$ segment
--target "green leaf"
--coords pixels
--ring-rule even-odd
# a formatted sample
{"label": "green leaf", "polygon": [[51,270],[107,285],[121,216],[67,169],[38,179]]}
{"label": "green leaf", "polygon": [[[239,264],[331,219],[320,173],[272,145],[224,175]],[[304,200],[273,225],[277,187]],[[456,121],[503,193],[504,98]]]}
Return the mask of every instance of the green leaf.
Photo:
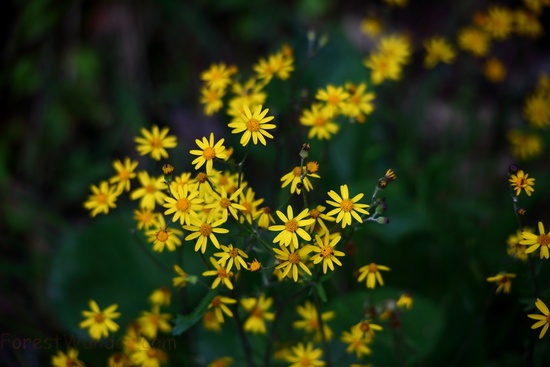
{"label": "green leaf", "polygon": [[315,289],[319,297],[322,301],[324,303],[328,302],[327,301],[327,296],[325,291],[324,288],[321,283],[319,283],[315,285]]}
{"label": "green leaf", "polygon": [[186,315],[178,314],[175,321],[175,325],[172,331],[174,335],[180,335],[193,326],[197,322],[199,321],[208,308],[209,305],[217,294],[217,290],[211,289],[202,299],[194,311]]}

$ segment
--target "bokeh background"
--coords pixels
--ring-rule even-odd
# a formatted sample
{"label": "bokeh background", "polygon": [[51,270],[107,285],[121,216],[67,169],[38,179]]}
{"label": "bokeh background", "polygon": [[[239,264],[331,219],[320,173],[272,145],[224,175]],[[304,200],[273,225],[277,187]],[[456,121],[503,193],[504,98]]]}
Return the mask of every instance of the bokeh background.
{"label": "bokeh background", "polygon": [[[133,245],[130,232],[132,214],[128,203],[120,202],[115,214],[91,219],[82,206],[89,193],[89,185],[111,176],[113,159],[136,155],[133,139],[141,127],[168,126],[179,139],[176,162],[189,165],[188,152],[194,140],[211,131],[230,137],[225,115],[205,117],[199,104],[200,73],[213,62],[223,61],[245,70],[286,42],[295,49],[301,93],[311,94],[330,83],[369,80],[369,71],[360,64],[374,44],[359,30],[362,18],[374,14],[384,20],[385,31],[408,34],[413,44],[412,62],[405,67],[402,80],[376,86],[375,110],[365,123],[346,127],[326,144],[312,143],[321,155],[323,187],[334,188],[344,183],[368,196],[387,168],[393,168],[399,178],[384,193],[389,204],[389,226],[366,226],[352,238],[358,252],[345,264],[357,267],[373,261],[393,268],[384,276],[389,290],[409,292],[419,303],[415,332],[411,335],[408,365],[491,366],[546,365],[550,359],[548,336],[539,342],[526,313],[533,310],[534,293],[526,265],[506,255],[506,238],[518,229],[507,181],[507,167],[515,162],[537,179],[533,196],[519,198],[527,213],[523,221],[534,228],[539,220],[550,226],[550,158],[547,151],[527,162],[518,162],[511,154],[506,132],[526,124],[521,114],[525,97],[534,89],[540,72],[550,72],[549,35],[527,40],[513,37],[491,49],[509,69],[504,81],[495,85],[483,76],[481,61],[461,52],[454,63],[427,70],[422,67],[423,39],[439,33],[456,43],[456,31],[492,3],[522,7],[522,1],[411,2],[406,8],[391,7],[381,1],[271,0],[249,2],[244,0],[74,1],[5,1],[1,71],[2,119],[0,130],[0,194],[2,198],[0,228],[0,331],[12,338],[43,338],[59,335],[83,335],[77,325],[90,297],[102,304],[118,303],[124,311],[119,323],[126,324],[147,306],[146,297],[161,284],[170,284],[172,276]],[[296,126],[287,139],[249,157],[247,178],[262,197],[276,207],[279,177],[296,164],[294,156],[308,133]],[[0,351],[1,364],[8,366],[47,366],[54,348],[12,348],[6,344]],[[220,353],[208,335],[188,344],[173,353],[172,365],[202,365],[204,353]],[[344,313],[355,306],[357,284],[350,274],[332,285],[329,296],[350,295],[334,307]],[[518,273],[510,295],[494,295],[495,287],[485,279],[503,270]],[[289,104],[288,91],[282,83],[269,91],[268,105],[282,115]],[[550,301],[549,266],[545,261],[535,261],[535,271],[543,295]],[[392,352],[380,346],[372,360],[375,366],[399,365]],[[308,34],[327,38],[326,44],[307,63]],[[82,351],[81,358],[91,366],[103,366],[108,352]],[[297,148],[277,156],[274,149],[295,144]],[[548,146],[550,139],[547,129],[539,133]],[[541,24],[550,24],[548,11],[540,17]],[[334,330],[346,329],[335,321]]]}

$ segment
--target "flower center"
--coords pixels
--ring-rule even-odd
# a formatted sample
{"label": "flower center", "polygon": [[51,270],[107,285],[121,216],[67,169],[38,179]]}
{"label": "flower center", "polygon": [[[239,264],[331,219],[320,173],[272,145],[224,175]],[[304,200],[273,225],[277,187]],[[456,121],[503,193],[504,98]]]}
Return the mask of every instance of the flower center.
{"label": "flower center", "polygon": [[335,105],[337,105],[340,101],[340,99],[338,95],[329,95],[327,99],[327,103],[334,106]]}
{"label": "flower center", "polygon": [[152,194],[156,192],[156,188],[154,184],[149,184],[145,187],[145,191],[148,193],[146,194]]}
{"label": "flower center", "polygon": [[150,348],[147,352],[148,357],[152,359],[155,359],[157,357],[157,353],[155,349],[154,348]]}
{"label": "flower center", "polygon": [[129,179],[130,174],[127,170],[123,170],[119,172],[118,175],[120,179],[121,180],[125,180]]}
{"label": "flower center", "polygon": [[285,229],[290,232],[294,232],[293,233],[298,229],[298,224],[296,220],[295,219],[291,219],[285,223]]}
{"label": "flower center", "polygon": [[221,303],[221,301],[219,297],[215,297],[212,301],[211,303],[213,307],[219,307]]}
{"label": "flower center", "polygon": [[298,264],[300,261],[299,254],[296,252],[294,253],[289,254],[288,261],[292,264]]}
{"label": "flower center", "polygon": [[99,324],[103,323],[105,319],[104,315],[101,313],[99,313],[94,316],[94,318],[95,322]]}
{"label": "flower center", "polygon": [[326,258],[330,258],[334,253],[332,247],[328,245],[324,245],[320,253],[322,257]]}
{"label": "flower center", "polygon": [[216,157],[216,155],[215,150],[211,147],[206,147],[203,152],[203,156],[206,160],[210,160]]}
{"label": "flower center", "polygon": [[377,266],[375,263],[372,263],[368,265],[368,269],[370,273],[371,272],[376,273],[378,271]]}
{"label": "flower center", "polygon": [[160,230],[156,235],[156,239],[161,242],[166,242],[169,237],[169,232],[168,232],[165,230]]}
{"label": "flower center", "polygon": [[188,200],[184,198],[180,198],[176,203],[176,207],[179,211],[183,212],[187,211],[190,206],[190,204]]}
{"label": "flower center", "polygon": [[231,203],[229,199],[225,198],[222,198],[219,203],[220,206],[224,209],[225,209],[229,207]]}
{"label": "flower center", "polygon": [[318,209],[312,209],[310,212],[310,217],[316,219],[320,216],[321,213],[320,212]]}
{"label": "flower center", "polygon": [[252,207],[251,203],[247,202],[244,202],[240,204],[245,207],[245,209],[247,210],[243,211],[246,215],[246,213],[251,213],[252,209]]}
{"label": "flower center", "polygon": [[247,130],[251,132],[255,132],[259,131],[260,127],[260,126],[259,122],[255,119],[251,118],[246,122],[246,126]]}
{"label": "flower center", "polygon": [[538,242],[543,246],[548,246],[550,243],[550,238],[549,236],[545,234],[541,234],[538,239]]}
{"label": "flower center", "polygon": [[316,116],[314,120],[314,125],[319,126],[323,126],[327,123],[327,119],[321,116]]}
{"label": "flower center", "polygon": [[233,249],[229,252],[229,256],[233,258],[237,257],[238,255],[239,257],[238,251],[237,249]]}
{"label": "flower center", "polygon": [[261,318],[259,319],[263,318],[263,311],[260,307],[256,307],[251,313],[252,316],[254,317]]}
{"label": "flower center", "polygon": [[292,172],[293,173],[295,177],[299,177],[301,174],[301,167],[296,166],[296,168],[295,166]]}
{"label": "flower center", "polygon": [[218,277],[220,278],[224,278],[228,277],[228,275],[225,268],[224,267],[220,267],[218,270]]}
{"label": "flower center", "polygon": [[319,164],[317,162],[313,161],[309,162],[308,162],[306,166],[308,171],[308,172],[313,173],[317,172],[319,167]]}
{"label": "flower center", "polygon": [[207,181],[207,175],[203,172],[199,172],[201,173],[197,174],[196,179],[199,183],[203,183]]}
{"label": "flower center", "polygon": [[151,146],[154,148],[158,148],[162,146],[162,143],[160,139],[155,137],[151,141]]}
{"label": "flower center", "polygon": [[311,367],[312,365],[312,363],[309,357],[305,356],[300,359],[300,365],[304,367]]}
{"label": "flower center", "polygon": [[349,199],[343,199],[340,205],[342,211],[347,212],[349,212],[353,210],[353,201]]}
{"label": "flower center", "polygon": [[201,225],[200,229],[201,235],[205,237],[209,236],[212,232],[212,228],[209,224],[205,223]]}
{"label": "flower center", "polygon": [[96,197],[96,201],[101,204],[107,202],[107,195],[105,194],[98,194]]}

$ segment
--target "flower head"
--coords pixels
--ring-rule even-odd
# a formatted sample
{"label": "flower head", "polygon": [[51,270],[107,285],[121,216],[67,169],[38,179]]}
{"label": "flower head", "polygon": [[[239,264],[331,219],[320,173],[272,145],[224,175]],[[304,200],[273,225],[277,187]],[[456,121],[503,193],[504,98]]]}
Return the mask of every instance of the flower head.
{"label": "flower head", "polygon": [[463,28],[458,32],[458,43],[460,48],[471,53],[475,56],[481,57],[486,55],[488,52],[490,44],[489,38],[487,34],[481,30],[477,28],[472,26],[467,27]]}
{"label": "flower head", "polygon": [[83,367],[86,365],[82,361],[78,359],[79,350],[73,348],[69,348],[66,354],[59,350],[57,351],[56,355],[52,356],[51,363],[53,367]]}
{"label": "flower head", "polygon": [[140,202],[140,208],[154,210],[157,203],[158,205],[163,204],[166,196],[163,190],[166,189],[163,176],[155,177],[150,177],[147,171],[142,171],[138,173],[138,179],[141,183],[142,187],[136,189],[131,192],[130,197],[133,200],[141,199]]}
{"label": "flower head", "polygon": [[532,314],[526,315],[530,318],[538,321],[530,327],[534,329],[542,327],[542,329],[539,335],[540,340],[545,334],[550,324],[550,312],[547,306],[542,300],[537,298],[535,305],[542,315],[536,314]]}
{"label": "flower head", "polygon": [[538,236],[533,233],[525,231],[521,233],[523,238],[524,239],[519,242],[521,245],[525,245],[529,246],[525,251],[526,254],[533,252],[540,248],[540,258],[550,259],[550,253],[549,249],[550,243],[550,232],[546,233],[542,222],[538,222],[539,235]]}
{"label": "flower head", "polygon": [[176,251],[176,246],[180,246],[182,242],[180,238],[184,233],[180,230],[175,228],[171,228],[167,227],[163,216],[159,216],[154,228],[147,231],[146,234],[148,237],[148,241],[153,244],[153,251],[160,252],[164,252],[165,247],[170,251]]}
{"label": "flower head", "polygon": [[376,287],[377,280],[382,287],[384,284],[383,279],[381,275],[380,270],[384,271],[388,271],[391,269],[388,267],[383,265],[379,265],[375,263],[371,263],[364,266],[359,269],[360,274],[358,278],[358,282],[363,281],[366,277],[366,284],[367,288],[372,288],[372,289]]}
{"label": "flower head", "polygon": [[318,103],[312,104],[310,109],[303,110],[300,119],[300,124],[309,127],[308,138],[316,137],[316,138],[321,140],[330,138],[339,131],[339,125],[333,121],[334,114],[331,109]]}
{"label": "flower head", "polygon": [[179,221],[182,226],[184,223],[188,225],[191,223],[191,219],[197,218],[197,214],[202,208],[203,199],[199,198],[199,191],[190,189],[192,188],[186,184],[185,185],[171,186],[172,197],[167,196],[164,198],[165,202],[163,206],[168,209],[163,213],[166,215],[172,215],[173,213],[172,220],[174,222]]}
{"label": "flower head", "polygon": [[[520,244],[520,241],[523,239],[521,230],[517,230],[516,232],[508,236],[506,242],[508,247],[507,250],[507,254],[522,261],[526,261],[529,256],[525,253],[526,247]],[[524,228],[524,231],[532,233],[532,229]]]}
{"label": "flower head", "polygon": [[537,127],[541,127],[550,126],[550,95],[545,94],[541,93],[535,93],[526,99],[525,101],[523,113],[525,118],[532,126]]}
{"label": "flower head", "polygon": [[362,358],[363,356],[370,355],[373,351],[367,346],[372,342],[372,338],[367,334],[365,334],[360,328],[353,326],[348,333],[348,331],[342,331],[341,341],[347,344],[346,352],[351,353],[355,352],[358,359]]}
{"label": "flower head", "polygon": [[441,37],[433,37],[424,42],[424,46],[426,50],[426,55],[424,61],[424,66],[427,68],[432,68],[441,62],[451,64],[454,60],[456,56],[456,52],[452,45],[449,44],[448,41]]}
{"label": "flower head", "polygon": [[278,270],[280,269],[282,273],[280,277],[284,279],[288,274],[292,274],[292,278],[296,283],[298,280],[298,275],[299,269],[302,269],[303,271],[311,276],[312,274],[308,267],[304,263],[302,258],[310,252],[311,250],[309,246],[303,247],[296,251],[291,245],[290,250],[288,248],[281,245],[279,249],[274,247],[273,250],[276,254],[275,256],[280,262],[275,269]]}
{"label": "flower head", "polygon": [[311,237],[302,227],[312,224],[315,220],[311,218],[305,219],[309,214],[309,210],[305,209],[295,217],[293,215],[293,210],[289,204],[287,207],[287,214],[286,216],[280,211],[275,212],[279,218],[284,224],[282,225],[273,225],[268,228],[271,231],[281,231],[274,239],[273,242],[287,247],[292,244],[293,249],[298,249],[298,236],[307,241],[311,240]]}
{"label": "flower head", "polygon": [[507,139],[510,143],[513,156],[521,160],[533,158],[538,156],[542,153],[543,147],[543,143],[541,138],[539,135],[515,129],[508,131]]}
{"label": "flower head", "polygon": [[159,331],[166,333],[171,331],[172,328],[169,322],[172,316],[171,314],[167,313],[160,313],[160,309],[158,305],[153,305],[151,312],[147,311],[142,311],[141,315],[137,320],[140,327],[140,333],[146,337],[150,339],[156,338]]}
{"label": "flower head", "polygon": [[342,228],[344,228],[352,222],[352,217],[356,219],[359,223],[363,221],[358,213],[369,215],[369,213],[364,209],[370,206],[367,204],[362,204],[357,202],[365,195],[362,193],[358,194],[350,199],[347,185],[340,185],[340,191],[341,195],[339,195],[333,190],[329,191],[328,194],[332,200],[326,200],[327,204],[337,207],[326,214],[330,216],[337,214],[336,223],[342,223]]}
{"label": "flower head", "polygon": [[344,252],[340,251],[334,249],[334,246],[340,241],[341,237],[340,235],[336,235],[331,238],[329,232],[325,232],[323,239],[318,235],[315,236],[316,246],[310,246],[311,251],[318,253],[311,257],[311,259],[315,265],[323,261],[323,273],[327,273],[327,266],[330,270],[334,270],[334,263],[342,267],[342,263],[338,260],[337,256],[345,256]]}
{"label": "flower head", "polygon": [[111,178],[110,178],[109,182],[112,184],[117,184],[117,191],[121,192],[130,190],[131,185],[130,181],[136,177],[136,173],[134,171],[138,165],[138,161],[132,161],[130,158],[126,157],[123,164],[120,160],[113,161],[113,166],[117,174]]}
{"label": "flower head", "polygon": [[233,275],[225,266],[220,265],[220,264],[214,257],[210,257],[210,261],[215,268],[214,270],[210,270],[203,272],[202,276],[216,276],[212,284],[211,288],[214,289],[222,282],[228,289],[232,290],[233,286],[229,278]]}
{"label": "flower head", "polygon": [[232,244],[227,245],[229,246],[221,245],[222,252],[215,253],[214,256],[219,257],[218,263],[223,266],[227,266],[226,267],[227,272],[229,272],[234,264],[238,271],[242,267],[246,269],[247,267],[246,262],[243,260],[249,256],[242,250],[238,248],[234,248]]}
{"label": "flower head", "polygon": [[228,66],[227,67],[225,63],[221,62],[217,64],[213,63],[208,70],[202,72],[200,77],[206,84],[206,86],[214,90],[224,90],[231,82],[231,76],[237,72],[237,68],[232,65]]}
{"label": "flower head", "polygon": [[[302,305],[298,305],[296,310],[301,319],[293,322],[293,327],[296,329],[302,329],[309,333],[315,333],[314,340],[321,340],[321,326],[319,323],[319,319],[316,307],[311,301],[307,301]],[[331,340],[333,336],[333,333],[327,322],[335,317],[335,311],[328,311],[321,314],[321,318],[323,322],[323,331],[326,340]]]}
{"label": "flower head", "polygon": [[173,270],[179,275],[173,278],[173,286],[176,287],[182,288],[186,286],[189,279],[189,277],[187,273],[179,266],[178,265],[174,265]]}
{"label": "flower head", "polygon": [[108,214],[109,210],[116,207],[116,202],[118,197],[120,193],[115,185],[112,186],[111,187],[107,181],[102,181],[99,185],[99,187],[91,184],[90,188],[92,192],[88,199],[84,204],[85,209],[91,210],[90,216],[94,217],[100,213]]}
{"label": "flower head", "polygon": [[266,328],[265,321],[274,321],[275,314],[268,311],[274,300],[270,297],[266,298],[264,294],[257,298],[241,298],[241,305],[249,314],[249,315],[244,324],[244,330],[253,333],[266,334]]}
{"label": "flower head", "polygon": [[224,323],[224,318],[223,313],[229,317],[233,317],[233,313],[227,305],[235,304],[237,301],[231,298],[222,296],[216,296],[211,302],[208,307],[209,309],[213,308],[216,318],[219,323]]}
{"label": "flower head", "polygon": [[88,328],[89,335],[94,339],[100,339],[108,336],[109,332],[116,332],[120,327],[112,320],[119,317],[120,313],[116,312],[118,305],[114,304],[101,311],[95,300],[89,300],[89,306],[91,311],[86,310],[82,311],[82,315],[86,318],[78,326],[83,329]]}
{"label": "flower head", "polygon": [[220,248],[219,242],[215,234],[224,234],[229,232],[230,230],[218,227],[225,222],[222,218],[214,222],[209,215],[205,220],[193,219],[192,220],[190,225],[184,225],[183,228],[191,232],[190,234],[185,237],[185,241],[196,239],[195,249],[196,253],[199,249],[202,253],[205,253],[208,240],[210,239],[216,248]]}
{"label": "flower head", "polygon": [[322,350],[318,348],[314,348],[312,343],[308,343],[304,347],[304,344],[300,342],[295,346],[291,348],[291,352],[286,355],[284,359],[292,364],[288,367],[321,367],[325,366],[325,362],[320,359],[322,356]]}
{"label": "flower head", "polygon": [[516,196],[518,196],[523,188],[528,196],[531,196],[531,193],[535,191],[533,187],[535,183],[535,178],[529,178],[527,174],[522,170],[518,170],[517,174],[512,174],[509,180],[511,186],[515,191]]}
{"label": "flower head", "polygon": [[498,284],[498,286],[496,291],[497,295],[499,292],[504,291],[504,293],[510,293],[511,287],[511,279],[516,277],[516,274],[510,273],[500,273],[494,276],[490,277],[489,276],[486,280],[489,282],[493,282]]}
{"label": "flower head", "polygon": [[224,159],[226,158],[224,142],[223,138],[218,141],[219,142],[214,143],[214,134],[211,132],[208,140],[205,136],[200,140],[196,139],[195,142],[199,146],[200,150],[190,150],[190,154],[199,156],[190,163],[195,165],[195,170],[197,170],[201,167],[206,163],[206,172],[208,173],[212,172],[213,166],[213,160],[217,158],[220,159]]}
{"label": "flower head", "polygon": [[151,132],[144,128],[140,129],[143,137],[135,137],[134,140],[137,144],[137,151],[142,155],[150,154],[153,159],[158,161],[162,158],[166,159],[168,156],[166,149],[175,148],[177,145],[177,141],[176,137],[172,135],[168,136],[169,130],[166,126],[161,131],[157,125],[153,125]]}
{"label": "flower head", "polygon": [[275,124],[268,124],[269,121],[273,120],[273,116],[266,116],[269,110],[268,109],[262,110],[262,105],[258,105],[252,113],[248,106],[244,105],[240,121],[235,121],[228,124],[229,128],[233,128],[232,133],[236,134],[244,132],[239,142],[244,146],[248,144],[251,138],[255,145],[259,142],[266,146],[265,136],[266,137],[273,139],[273,137],[267,130],[273,129],[277,128]]}

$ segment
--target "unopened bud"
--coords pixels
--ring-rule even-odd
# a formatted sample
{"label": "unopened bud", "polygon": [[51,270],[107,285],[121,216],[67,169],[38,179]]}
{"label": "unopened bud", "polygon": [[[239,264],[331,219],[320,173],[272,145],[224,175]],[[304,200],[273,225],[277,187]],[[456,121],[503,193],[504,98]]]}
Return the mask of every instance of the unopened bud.
{"label": "unopened bud", "polygon": [[310,144],[306,143],[305,142],[302,146],[299,154],[302,159],[308,158],[310,149],[311,149]]}
{"label": "unopened bud", "polygon": [[389,218],[385,217],[380,217],[376,218],[376,221],[380,224],[389,224],[390,221]]}

